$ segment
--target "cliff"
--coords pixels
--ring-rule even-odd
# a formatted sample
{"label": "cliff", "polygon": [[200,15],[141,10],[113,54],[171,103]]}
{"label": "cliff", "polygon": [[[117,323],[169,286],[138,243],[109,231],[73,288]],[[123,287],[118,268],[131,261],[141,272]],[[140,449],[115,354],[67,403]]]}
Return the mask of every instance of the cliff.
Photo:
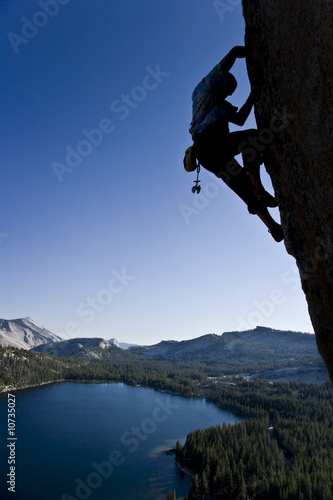
{"label": "cliff", "polygon": [[333,384],[333,84],[333,0],[295,0],[291,1],[269,0],[243,0],[243,11],[246,27],[245,39],[248,73],[255,100],[255,112],[259,133],[268,150],[265,165],[271,177],[279,205],[286,249],[296,260],[316,337],[318,349],[327,367]]}

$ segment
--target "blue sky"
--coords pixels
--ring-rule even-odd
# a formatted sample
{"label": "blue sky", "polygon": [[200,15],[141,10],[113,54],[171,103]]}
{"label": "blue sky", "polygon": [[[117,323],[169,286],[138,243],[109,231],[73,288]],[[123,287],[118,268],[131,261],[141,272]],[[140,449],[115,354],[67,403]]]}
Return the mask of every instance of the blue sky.
{"label": "blue sky", "polygon": [[[123,342],[152,344],[163,339],[189,339],[203,334],[245,329],[263,325],[274,328],[313,332],[293,257],[287,254],[283,243],[276,244],[259,219],[249,215],[243,202],[223,184],[206,171],[201,172],[202,191],[199,196],[190,192],[196,174],[185,173],[182,164],[184,151],[192,143],[188,130],[191,119],[191,94],[197,83],[233,46],[244,44],[244,26],[240,1],[217,2],[205,0],[39,0],[1,1],[1,110],[2,114],[1,149],[3,159],[0,238],[1,274],[1,317],[8,319],[28,316],[64,338],[83,336],[114,337]],[[250,90],[244,60],[238,60],[232,71],[238,81],[238,88],[229,101],[236,106],[242,106]],[[272,192],[269,177],[263,172],[264,185]],[[255,127],[253,113],[243,128]],[[272,216],[279,219],[278,209],[271,209]]]}

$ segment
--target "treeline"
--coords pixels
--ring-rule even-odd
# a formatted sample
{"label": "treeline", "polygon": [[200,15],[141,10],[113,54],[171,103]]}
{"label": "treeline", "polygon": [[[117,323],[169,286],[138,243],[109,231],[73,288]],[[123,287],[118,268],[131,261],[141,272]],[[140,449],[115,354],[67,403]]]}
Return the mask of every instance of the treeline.
{"label": "treeline", "polygon": [[[183,360],[179,359],[170,361],[161,358],[149,357],[115,348],[111,353],[107,353],[102,349],[95,349],[98,359],[89,359],[85,357],[74,357],[58,358],[42,353],[35,353],[21,349],[0,347],[0,389],[11,384],[18,388],[59,380],[83,380],[90,381],[94,380],[119,381],[139,385],[143,385],[184,394],[198,393],[198,386],[206,383],[208,377],[220,377],[224,375],[235,375],[239,373],[256,372],[262,369],[272,369],[291,364],[296,362],[290,360],[280,361],[258,360],[251,362],[247,359],[241,359],[220,360],[212,354],[202,357],[202,360]],[[322,364],[322,361],[316,358],[302,362],[308,364]]]}
{"label": "treeline", "polygon": [[89,360],[78,358],[57,358],[41,353],[35,353],[21,349],[0,347],[0,391],[11,385],[17,388],[22,388],[60,380],[71,381],[117,381],[129,384],[145,386],[186,395],[200,393],[199,386],[207,381],[207,376],[198,369],[192,367],[190,363],[184,365],[180,363],[175,367],[175,363],[161,362],[140,356],[131,355],[125,351],[118,350],[112,355],[96,360]]}
{"label": "treeline", "polygon": [[55,358],[51,358],[43,354],[33,353],[26,350],[20,349],[0,347],[0,391],[6,387],[11,385],[17,388],[42,384],[51,381],[57,381],[63,379],[66,368],[66,364],[62,361]]}
{"label": "treeline", "polygon": [[247,383],[238,381],[237,386],[214,387],[210,391],[212,400],[224,407],[239,411],[248,416],[244,423],[200,430],[190,433],[183,448],[177,443],[176,454],[180,464],[197,472],[189,492],[188,499],[221,499],[240,500],[244,499],[297,500],[333,500],[333,421],[332,390],[328,384],[314,386],[301,383],[281,383],[272,385],[266,382]]}

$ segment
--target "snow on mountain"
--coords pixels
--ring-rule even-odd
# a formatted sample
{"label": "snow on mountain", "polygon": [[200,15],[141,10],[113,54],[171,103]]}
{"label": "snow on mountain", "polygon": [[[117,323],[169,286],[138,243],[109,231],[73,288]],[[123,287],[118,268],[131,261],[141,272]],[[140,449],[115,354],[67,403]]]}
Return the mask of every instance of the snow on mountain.
{"label": "snow on mountain", "polygon": [[29,350],[36,346],[50,342],[57,342],[62,340],[61,338],[38,324],[29,317],[10,320],[0,319],[0,345],[7,347],[14,347]]}

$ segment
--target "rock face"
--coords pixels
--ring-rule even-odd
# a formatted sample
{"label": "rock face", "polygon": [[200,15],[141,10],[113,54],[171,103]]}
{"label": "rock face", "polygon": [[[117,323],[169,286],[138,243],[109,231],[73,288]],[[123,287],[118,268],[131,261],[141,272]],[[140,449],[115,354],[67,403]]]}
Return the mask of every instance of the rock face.
{"label": "rock face", "polygon": [[122,342],[118,342],[116,338],[113,338],[109,339],[109,341],[110,343],[115,345],[121,349],[126,350],[132,348],[130,347],[135,347],[138,345],[136,344],[126,343]]}
{"label": "rock face", "polygon": [[267,144],[268,151],[265,165],[271,177],[279,205],[282,225],[285,233],[285,245],[287,250],[296,260],[316,337],[318,349],[324,360],[333,384],[333,38],[332,34],[333,18],[333,0],[294,0],[286,3],[276,0],[243,0],[243,13],[246,25],[245,44],[248,52],[247,59],[248,73],[255,100],[255,114],[262,142]]}
{"label": "rock face", "polygon": [[28,350],[39,345],[49,342],[57,342],[63,340],[59,337],[38,324],[29,317],[11,320],[0,319],[0,346],[9,347],[9,346]]}

